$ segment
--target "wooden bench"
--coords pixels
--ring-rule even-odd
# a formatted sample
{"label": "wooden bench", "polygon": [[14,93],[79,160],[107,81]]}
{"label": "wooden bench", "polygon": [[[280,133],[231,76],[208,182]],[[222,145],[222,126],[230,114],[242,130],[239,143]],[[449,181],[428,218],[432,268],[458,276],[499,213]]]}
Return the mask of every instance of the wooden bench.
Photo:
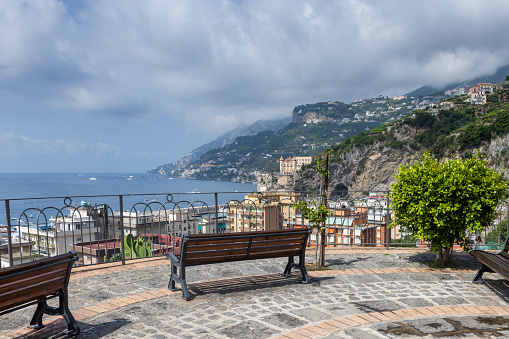
{"label": "wooden bench", "polygon": [[[228,262],[283,257],[288,257],[288,262],[284,271],[283,275],[290,276],[292,267],[300,269],[304,283],[310,282],[305,266],[305,251],[311,228],[285,229],[280,230],[245,232],[218,234],[196,235],[189,235],[185,234],[182,238],[181,249],[179,258],[172,252],[165,257],[171,261],[171,275],[168,287],[171,291],[176,291],[175,284],[180,283],[184,300],[191,300],[186,281],[185,267],[189,266]],[[298,265],[294,260],[295,255],[299,257]]]}
{"label": "wooden bench", "polygon": [[[30,324],[36,330],[43,328],[42,319],[43,314],[54,315],[62,315],[67,323],[68,327],[68,333],[72,335],[78,334],[80,330],[68,307],[68,284],[72,267],[78,256],[75,251],[64,254],[18,265],[11,267],[0,269],[0,315],[6,314],[29,306],[38,304]],[[47,305],[47,300],[57,297],[59,298],[59,307],[51,307]]]}
{"label": "wooden bench", "polygon": [[505,279],[509,280],[509,256],[508,252],[509,248],[509,235],[505,242],[504,248],[500,252],[496,253],[489,252],[481,250],[474,249],[469,251],[469,254],[476,258],[476,259],[482,263],[481,267],[476,274],[472,282],[480,284],[483,283],[482,276],[485,272],[497,273],[504,277]]}

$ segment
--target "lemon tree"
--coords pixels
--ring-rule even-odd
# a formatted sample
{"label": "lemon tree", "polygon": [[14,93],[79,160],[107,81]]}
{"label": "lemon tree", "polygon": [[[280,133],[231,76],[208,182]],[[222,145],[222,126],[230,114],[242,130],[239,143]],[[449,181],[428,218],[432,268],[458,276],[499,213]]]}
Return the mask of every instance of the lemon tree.
{"label": "lemon tree", "polygon": [[479,153],[466,161],[455,157],[449,160],[437,161],[427,151],[418,162],[411,164],[403,164],[394,176],[397,181],[391,186],[391,207],[394,213],[394,218],[390,226],[398,225],[410,231],[414,237],[426,241],[430,249],[437,254],[435,265],[442,267],[449,261],[452,255],[452,248],[455,243],[460,245],[466,250],[469,244],[468,239],[468,233],[474,233],[481,230],[493,220],[496,207],[500,201],[506,196],[507,184],[502,178],[500,174],[489,167]]}

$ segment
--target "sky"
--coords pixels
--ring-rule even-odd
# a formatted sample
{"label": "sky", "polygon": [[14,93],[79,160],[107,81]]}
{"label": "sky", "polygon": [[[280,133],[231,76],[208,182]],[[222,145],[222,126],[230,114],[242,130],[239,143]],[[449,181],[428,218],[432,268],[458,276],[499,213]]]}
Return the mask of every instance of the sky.
{"label": "sky", "polygon": [[499,67],[509,64],[509,1],[440,0],[420,1],[396,0],[277,0],[163,0],[159,1],[111,0],[0,0],[0,172],[143,172],[161,164],[176,160],[239,125],[250,124],[260,119],[278,119],[289,116],[296,105],[334,100],[348,103],[358,98],[401,95],[425,85],[437,87],[494,73]]}

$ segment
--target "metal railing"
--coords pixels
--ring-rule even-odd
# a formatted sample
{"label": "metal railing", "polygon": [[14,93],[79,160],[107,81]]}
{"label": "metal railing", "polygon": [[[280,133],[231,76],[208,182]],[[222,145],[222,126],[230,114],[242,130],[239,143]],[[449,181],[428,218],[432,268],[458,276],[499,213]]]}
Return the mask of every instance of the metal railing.
{"label": "metal railing", "polygon": [[[297,228],[311,226],[293,206],[304,194],[296,192],[217,192],[213,193],[196,193],[192,195],[180,193],[79,196],[0,200],[0,222],[1,226],[0,267],[11,266],[49,256],[57,255],[72,250],[77,251],[80,258],[78,265],[91,265],[114,261],[123,261],[152,256],[160,256],[172,252],[178,254],[180,249],[180,238],[183,234],[241,232],[287,228]],[[390,228],[391,217],[390,202],[387,192],[373,192],[368,196],[357,198],[347,197],[327,202],[332,215],[326,221],[326,244],[330,247],[426,247],[405,230],[397,226]],[[488,249],[497,249],[504,243],[509,227],[509,210],[506,202],[499,206],[496,222],[480,234],[472,235],[473,247]],[[316,245],[317,236],[315,231],[310,238],[310,246]]]}

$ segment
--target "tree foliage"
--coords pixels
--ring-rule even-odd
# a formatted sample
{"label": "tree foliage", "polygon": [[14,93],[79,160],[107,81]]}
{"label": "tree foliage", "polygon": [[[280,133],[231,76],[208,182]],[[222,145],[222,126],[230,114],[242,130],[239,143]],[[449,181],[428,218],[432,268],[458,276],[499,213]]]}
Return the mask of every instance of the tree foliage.
{"label": "tree foliage", "polygon": [[[295,203],[294,207],[302,213],[302,219],[308,221],[313,229],[316,229],[321,238],[320,244],[320,258],[316,260],[317,266],[321,267],[325,266],[325,224],[328,217],[333,213],[327,208],[326,199],[326,194],[323,190],[322,197],[318,200],[306,201],[302,200]],[[329,174],[328,170],[323,164],[323,159],[317,157],[315,161],[315,169],[320,175],[323,181],[325,188],[326,184],[326,178]],[[317,250],[318,248],[318,238],[317,236]]]}
{"label": "tree foliage", "polygon": [[498,173],[488,167],[485,161],[479,153],[467,160],[455,158],[439,162],[426,152],[419,161],[411,165],[407,164],[401,165],[399,171],[395,176],[397,182],[392,185],[391,204],[395,217],[391,226],[399,225],[411,231],[413,236],[427,242],[430,249],[437,254],[436,264],[443,267],[450,258],[454,242],[460,245],[466,250],[468,246],[467,231],[473,233],[480,230],[492,221],[495,209],[500,200],[506,195],[507,183],[503,181]]}

